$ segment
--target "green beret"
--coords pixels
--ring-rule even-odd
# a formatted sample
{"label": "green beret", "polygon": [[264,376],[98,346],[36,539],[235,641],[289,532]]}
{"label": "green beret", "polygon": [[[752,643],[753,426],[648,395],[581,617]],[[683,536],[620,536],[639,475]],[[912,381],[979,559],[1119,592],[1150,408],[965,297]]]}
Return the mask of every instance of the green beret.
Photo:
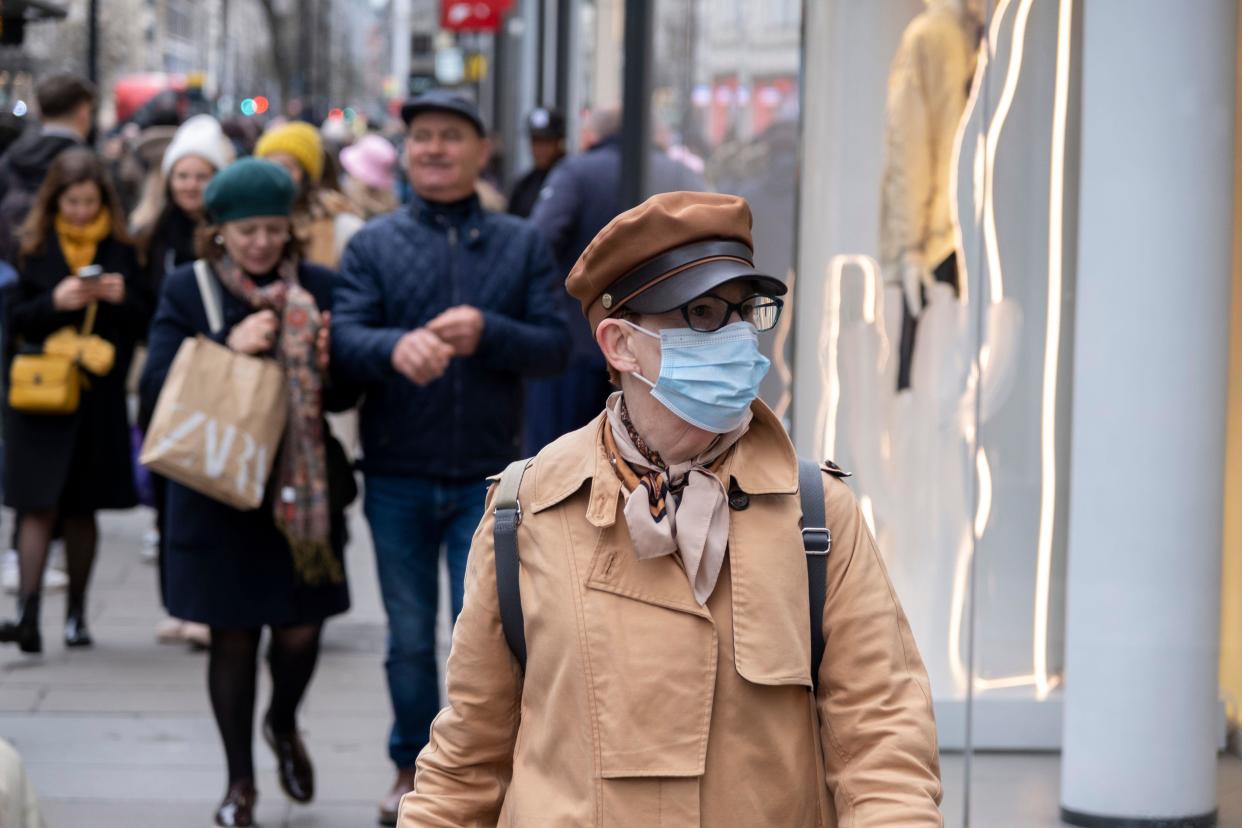
{"label": "green beret", "polygon": [[231,164],[213,177],[204,194],[204,208],[210,221],[219,224],[261,216],[290,216],[296,195],[296,187],[289,173],[277,163],[254,158],[243,158]]}

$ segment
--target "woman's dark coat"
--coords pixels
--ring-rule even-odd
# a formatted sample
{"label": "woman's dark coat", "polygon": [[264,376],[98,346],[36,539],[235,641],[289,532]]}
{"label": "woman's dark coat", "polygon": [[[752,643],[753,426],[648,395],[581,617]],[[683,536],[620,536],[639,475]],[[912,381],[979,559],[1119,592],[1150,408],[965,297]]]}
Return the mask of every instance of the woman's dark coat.
{"label": "woman's dark coat", "polygon": [[[164,279],[176,269],[195,260],[195,236],[198,225],[197,221],[171,201],[161,213],[152,229],[146,253],[145,274],[154,296],[158,297],[161,293]],[[144,433],[149,425],[155,401],[144,396],[138,409],[137,422]],[[162,479],[154,484],[163,487]],[[160,496],[157,492],[157,503]]]}
{"label": "woman's dark coat", "polygon": [[[67,415],[29,414],[10,410],[5,394],[5,504],[22,511],[38,511],[56,508],[73,513],[134,507],[137,503],[125,387],[135,344],[145,335],[154,302],[132,247],[108,237],[99,244],[94,262],[126,278],[125,300],[119,305],[99,301],[93,332],[114,344],[116,352],[114,366],[104,378],[88,375],[77,412]],[[81,329],[86,310],[67,312],[54,309],[53,290],[71,272],[54,234],[43,253],[19,261],[19,280],[9,291],[6,304],[5,375],[15,353],[39,352],[45,337],[67,326]]]}
{"label": "woman's dark coat", "polygon": [[[253,511],[241,511],[169,480],[163,532],[165,543],[164,600],[172,616],[224,628],[312,624],[349,609],[347,584],[308,586],[297,579],[288,543],[275,524],[270,502]],[[167,274],[148,340],[148,357],[140,386],[143,408],[153,408],[178,348],[185,339],[200,334],[224,344],[228,333],[254,310],[221,286],[224,328],[216,334],[211,334],[192,263]],[[342,563],[346,534],[344,508],[356,493],[352,472],[343,452],[331,437],[325,423],[323,431],[327,443],[333,549]],[[305,263],[298,268],[299,283],[312,293],[320,310],[331,310],[333,272]],[[355,397],[338,386],[324,389],[325,410],[344,410],[356,403]]]}
{"label": "woman's dark coat", "polygon": [[171,202],[160,215],[152,231],[146,257],[146,269],[148,277],[157,295],[165,277],[179,267],[195,260],[195,236],[198,225],[196,219]]}

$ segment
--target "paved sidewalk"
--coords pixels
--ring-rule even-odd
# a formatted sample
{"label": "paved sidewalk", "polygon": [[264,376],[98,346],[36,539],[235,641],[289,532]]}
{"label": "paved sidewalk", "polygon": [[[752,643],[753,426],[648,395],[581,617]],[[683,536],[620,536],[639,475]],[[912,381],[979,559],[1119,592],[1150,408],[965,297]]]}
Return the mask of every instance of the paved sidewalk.
{"label": "paved sidewalk", "polygon": [[[95,648],[67,653],[61,640],[62,595],[47,596],[43,609],[44,656],[27,658],[11,648],[0,649],[0,734],[14,743],[25,760],[49,827],[134,828],[138,826],[208,826],[225,786],[224,758],[208,703],[205,677],[206,657],[183,646],[156,644],[153,628],[161,616],[155,585],[156,568],[140,560],[141,533],[150,525],[149,511],[101,516],[101,550],[93,580],[89,609]],[[270,749],[256,738],[255,753],[259,793],[257,820],[262,826],[355,827],[375,824],[376,803],[393,779],[385,748],[390,711],[382,669],[384,626],[366,523],[355,514],[348,563],[353,610],[327,623],[322,655],[299,720],[316,767],[317,797],[309,807],[290,804],[278,788]],[[263,677],[256,708],[265,708],[269,685]],[[12,598],[0,599],[0,615],[12,614]],[[9,538],[7,514],[0,535]]]}

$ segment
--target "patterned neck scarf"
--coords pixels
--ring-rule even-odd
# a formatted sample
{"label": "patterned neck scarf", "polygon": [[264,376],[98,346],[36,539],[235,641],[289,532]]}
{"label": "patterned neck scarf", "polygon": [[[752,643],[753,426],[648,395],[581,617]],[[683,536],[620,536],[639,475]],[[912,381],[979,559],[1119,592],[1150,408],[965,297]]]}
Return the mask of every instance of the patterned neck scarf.
{"label": "patterned neck scarf", "polygon": [[618,391],[609,398],[606,408],[609,427],[604,430],[605,448],[627,492],[624,514],[636,555],[641,561],[678,552],[697,603],[704,605],[714,590],[722,567],[728,540],[729,514],[726,488],[717,475],[727,453],[748,430],[750,416],[734,431],[719,436],[703,453],[689,461],[670,466],[644,442],[631,422],[622,394]]}
{"label": "patterned neck scarf", "polygon": [[308,584],[343,581],[342,569],[331,548],[326,461],[322,415],[322,381],[316,363],[316,343],[322,320],[313,296],[297,282],[297,262],[283,259],[277,269],[277,279],[261,288],[226,256],[212,266],[227,290],[256,310],[272,309],[281,320],[275,354],[285,373],[289,415],[281,452],[274,509],[275,523],[289,542],[298,576]]}

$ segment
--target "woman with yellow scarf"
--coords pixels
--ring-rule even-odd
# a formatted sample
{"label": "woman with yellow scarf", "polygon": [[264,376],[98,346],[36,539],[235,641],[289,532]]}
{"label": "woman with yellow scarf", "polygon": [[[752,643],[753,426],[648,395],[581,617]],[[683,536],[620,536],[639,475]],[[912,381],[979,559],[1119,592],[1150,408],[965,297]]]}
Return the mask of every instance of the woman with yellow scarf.
{"label": "woman with yellow scarf", "polygon": [[99,509],[125,509],[137,505],[132,464],[125,384],[135,343],[144,335],[155,303],[124,230],[124,214],[101,162],[91,150],[74,148],[61,153],[53,163],[21,231],[21,246],[17,264],[20,277],[8,300],[9,313],[5,330],[5,366],[18,354],[40,353],[49,339],[82,334],[98,337],[93,353],[112,351],[112,360],[82,359],[79,402],[70,413],[36,413],[5,403],[6,460],[4,474],[4,502],[21,514],[17,540],[20,568],[18,620],[0,624],[0,641],[17,643],[23,652],[40,653],[39,607],[42,577],[54,528],[59,524],[64,535],[69,583],[64,641],[67,647],[89,646],[92,642],[86,623],[86,592],[99,538],[95,514]]}

